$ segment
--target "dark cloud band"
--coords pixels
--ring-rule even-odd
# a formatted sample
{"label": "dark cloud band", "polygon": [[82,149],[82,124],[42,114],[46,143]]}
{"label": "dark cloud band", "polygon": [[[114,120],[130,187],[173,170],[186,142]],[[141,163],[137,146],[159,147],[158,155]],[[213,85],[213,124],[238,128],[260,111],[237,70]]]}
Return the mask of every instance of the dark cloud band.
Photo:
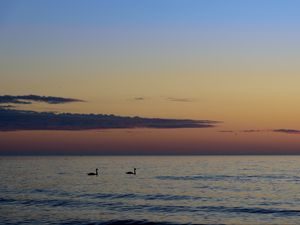
{"label": "dark cloud band", "polygon": [[171,119],[152,118],[132,117],[127,117],[111,115],[93,114],[82,114],[64,113],[42,112],[28,111],[9,109],[0,109],[0,130],[3,131],[26,130],[78,130],[97,129],[120,128],[206,128],[213,127],[219,122],[207,120]]}

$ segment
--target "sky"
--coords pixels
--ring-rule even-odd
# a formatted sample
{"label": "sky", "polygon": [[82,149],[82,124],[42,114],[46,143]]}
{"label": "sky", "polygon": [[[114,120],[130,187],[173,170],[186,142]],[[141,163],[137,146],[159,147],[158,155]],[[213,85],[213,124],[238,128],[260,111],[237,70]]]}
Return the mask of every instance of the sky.
{"label": "sky", "polygon": [[[25,1],[11,0],[0,0],[0,154],[113,154],[300,154],[300,105],[300,74],[300,16],[299,12],[300,2],[295,0],[253,0],[249,1],[229,0],[104,0],[100,1],[68,0],[29,0]],[[108,127],[102,116],[95,126],[87,126],[92,120],[89,114],[106,114],[123,117]],[[167,126],[159,121],[149,125],[149,118],[170,119]],[[41,112],[52,112],[45,119],[45,124],[37,123],[37,117],[45,116]],[[73,120],[71,124],[63,119],[63,113],[69,113],[68,121]],[[16,115],[28,124],[17,122]],[[139,122],[127,119],[139,117]],[[187,127],[185,119],[193,121]],[[59,102],[52,102],[54,97],[59,98]],[[203,121],[209,121],[209,126],[203,125]],[[3,118],[9,114],[10,121]]]}

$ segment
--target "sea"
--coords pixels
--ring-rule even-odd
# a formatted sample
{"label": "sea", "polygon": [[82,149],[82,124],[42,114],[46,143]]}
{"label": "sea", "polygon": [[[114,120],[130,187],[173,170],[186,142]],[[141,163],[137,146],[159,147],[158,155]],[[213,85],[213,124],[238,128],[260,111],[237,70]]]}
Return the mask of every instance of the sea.
{"label": "sea", "polygon": [[[0,224],[131,224],[227,224],[300,224],[300,156],[42,156],[30,156],[22,157],[8,156],[0,158]],[[93,172],[99,167],[99,176],[88,176],[87,173]],[[137,169],[135,175],[126,174],[127,171],[133,171],[133,167]]]}

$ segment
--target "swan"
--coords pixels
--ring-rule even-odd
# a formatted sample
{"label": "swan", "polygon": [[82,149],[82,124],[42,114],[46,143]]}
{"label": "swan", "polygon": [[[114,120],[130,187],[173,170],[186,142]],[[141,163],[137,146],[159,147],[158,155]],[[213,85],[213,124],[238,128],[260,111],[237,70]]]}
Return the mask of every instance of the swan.
{"label": "swan", "polygon": [[134,172],[130,171],[125,173],[127,174],[136,175],[136,168],[134,168]]}
{"label": "swan", "polygon": [[91,176],[98,176],[98,168],[96,168],[96,173],[91,172],[93,173],[89,173],[86,175]]}

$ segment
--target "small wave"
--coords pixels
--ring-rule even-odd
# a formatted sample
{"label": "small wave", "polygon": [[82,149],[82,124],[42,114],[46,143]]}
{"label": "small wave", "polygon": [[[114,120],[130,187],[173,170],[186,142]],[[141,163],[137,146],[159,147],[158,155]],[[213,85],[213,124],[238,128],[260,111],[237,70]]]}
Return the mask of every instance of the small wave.
{"label": "small wave", "polygon": [[[17,221],[12,222],[8,220],[4,220],[1,222],[5,222],[6,225],[23,223],[30,224],[41,224],[62,225],[112,225],[212,225],[210,224],[206,224],[200,223],[202,224],[196,223],[178,223],[163,221],[158,221],[138,220],[119,220],[99,221],[84,220],[78,219],[77,220],[71,219],[60,221],[56,220],[56,221],[46,220],[42,222],[34,219],[29,219],[25,220],[21,221],[23,222]],[[223,225],[221,224],[216,224],[219,225]]]}
{"label": "small wave", "polygon": [[203,199],[203,197],[192,196],[184,195],[179,195],[159,194],[134,194],[130,193],[126,194],[127,193],[121,194],[108,194],[103,193],[99,194],[88,194],[80,195],[80,197],[85,197],[97,199],[133,199],[152,200],[163,200],[167,201],[176,200],[194,200]]}
{"label": "small wave", "polygon": [[167,195],[161,194],[158,194],[154,195],[146,195],[142,197],[146,200],[164,200],[168,201],[173,200],[194,200],[203,199],[204,197],[191,196],[185,195]]}
{"label": "small wave", "polygon": [[69,173],[65,172],[59,172],[56,174],[61,175],[67,175]]}
{"label": "small wave", "polygon": [[57,190],[53,189],[55,190],[45,189],[35,189],[31,190],[28,190],[22,191],[26,193],[27,192],[31,194],[42,194],[54,196],[70,196],[73,194],[71,193],[60,190]]}
{"label": "small wave", "polygon": [[81,207],[86,207],[90,205],[94,205],[96,204],[91,202],[85,201],[76,200],[66,199],[18,199],[4,198],[0,198],[0,204],[12,204],[17,205],[34,206],[38,206],[57,207],[78,207],[83,206]]}
{"label": "small wave", "polygon": [[17,200],[5,198],[0,198],[0,203],[12,203],[16,201]]}
{"label": "small wave", "polygon": [[191,175],[189,176],[157,176],[154,178],[161,180],[189,180],[193,181],[194,180],[209,180],[213,181],[230,180],[234,180],[247,181],[252,180],[269,179],[284,180],[295,181],[299,181],[300,177],[297,177],[293,176],[293,177],[281,175],[239,175],[235,176],[231,175]]}
{"label": "small wave", "polygon": [[[155,221],[139,220],[114,220],[98,222],[88,221],[72,220],[74,221],[70,221],[59,223],[63,225],[80,224],[99,225],[121,225],[119,224],[126,225],[210,225],[208,224],[202,224],[186,223],[182,223],[164,222]],[[221,225],[220,223],[219,225]]]}
{"label": "small wave", "polygon": [[207,213],[210,212],[220,212],[228,214],[229,213],[234,213],[257,214],[272,214],[280,216],[300,216],[300,210],[273,208],[254,208],[256,207],[251,208],[237,207],[215,206],[195,206],[173,205],[125,205],[121,204],[117,206],[111,206],[110,209],[117,211],[145,211],[152,212],[171,213],[186,212],[190,213],[203,212]]}
{"label": "small wave", "polygon": [[74,193],[55,190],[43,189],[34,189],[29,191],[27,190],[22,191],[20,194],[24,193],[29,194],[45,194],[45,197],[49,196],[54,197],[69,197],[85,199],[107,199],[111,200],[118,199],[126,199],[128,200],[133,199],[149,200],[172,201],[172,200],[176,201],[181,200],[196,200],[205,199],[205,197],[193,196],[185,195],[181,195],[159,194],[146,194],[124,193],[90,193],[82,194],[74,192]]}
{"label": "small wave", "polygon": [[214,176],[206,175],[193,175],[189,176],[157,176],[154,178],[161,180],[217,180],[232,179],[233,177],[234,176],[222,175],[212,175]]}
{"label": "small wave", "polygon": [[272,214],[280,216],[300,216],[300,210],[291,209],[273,208],[266,208],[254,207],[250,208],[240,207],[213,206],[198,206],[176,205],[140,204],[136,204],[130,205],[127,203],[106,201],[98,202],[93,202],[86,200],[57,199],[22,199],[0,198],[0,205],[20,205],[33,206],[62,207],[75,208],[81,207],[88,208],[86,207],[99,208],[105,208],[112,211],[119,212],[124,212],[128,211],[135,212],[141,211],[166,213],[191,212],[211,212],[234,213],[259,214]]}
{"label": "small wave", "polygon": [[272,214],[288,216],[299,216],[300,214],[300,210],[284,209],[276,209],[272,208],[268,209],[262,208],[245,208],[235,207],[233,208],[225,208],[224,211],[234,212],[243,213],[260,214]]}

